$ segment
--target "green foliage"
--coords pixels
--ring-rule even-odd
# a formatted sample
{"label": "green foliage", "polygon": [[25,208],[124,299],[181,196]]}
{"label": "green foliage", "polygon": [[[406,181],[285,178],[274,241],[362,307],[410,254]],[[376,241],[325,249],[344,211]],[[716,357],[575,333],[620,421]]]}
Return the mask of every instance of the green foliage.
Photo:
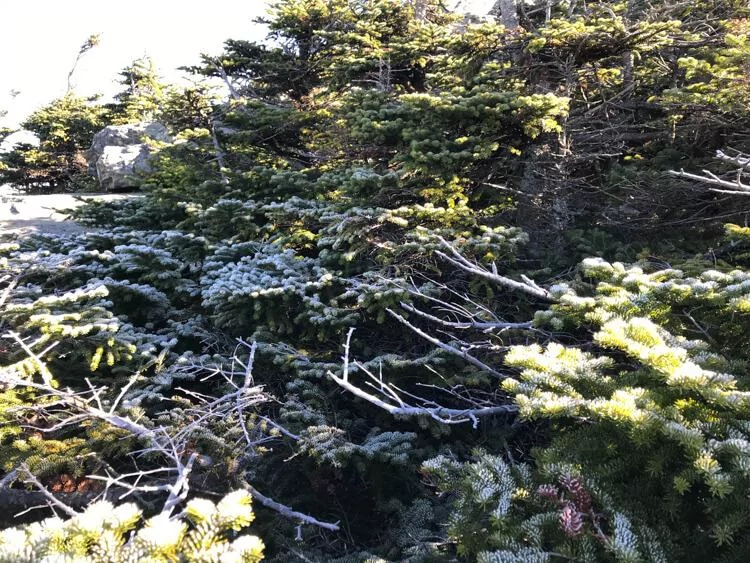
{"label": "green foliage", "polygon": [[[340,532],[320,532],[264,514],[259,525],[276,559],[434,561],[675,561],[745,560],[748,549],[748,333],[748,233],[735,203],[664,178],[664,170],[703,162],[714,147],[741,136],[747,125],[742,70],[747,53],[741,7],[728,2],[687,5],[591,2],[528,7],[519,30],[451,14],[437,1],[283,0],[273,5],[268,22],[272,45],[229,40],[219,56],[205,56],[193,72],[225,81],[230,97],[222,103],[204,86],[182,90],[164,86],[144,60],[125,70],[126,90],[111,109],[117,121],[163,118],[179,142],[161,150],[139,199],[85,206],[74,215],[99,231],[76,236],[27,238],[3,247],[3,329],[34,345],[38,360],[23,352],[11,335],[1,341],[3,373],[84,393],[101,384],[103,401],[117,401],[117,415],[183,441],[177,460],[200,456],[191,478],[214,493],[245,480],[301,511],[342,523]],[[100,421],[62,430],[54,398],[17,385],[0,393],[2,463],[5,472],[24,462],[49,485],[65,471],[78,479],[90,473],[160,470],[164,456],[139,452],[143,441]],[[399,412],[396,416],[336,385],[339,380],[376,396]],[[227,411],[220,397],[254,397],[260,387],[271,399]],[[471,424],[443,425],[430,409],[459,411]],[[735,221],[720,242],[715,215]],[[344,380],[340,347],[353,327]],[[186,504],[192,528],[170,523],[175,530],[204,530]],[[479,407],[508,407],[500,413],[472,418]],[[139,534],[123,531],[117,541],[127,547]],[[256,342],[251,354],[236,338]],[[715,245],[703,258],[690,253]]]}
{"label": "green foliage", "polygon": [[0,182],[11,184],[29,193],[76,190],[84,190],[91,187],[92,181],[88,174],[88,167],[83,152],[89,148],[94,134],[107,123],[107,111],[93,99],[83,99],[69,92],[64,97],[54,101],[31,115],[21,124],[23,128],[35,134],[39,140],[39,145],[23,144],[17,145],[11,151],[1,154]]}
{"label": "green foliage", "polygon": [[669,89],[664,92],[665,101],[683,107],[693,105],[701,104],[716,106],[724,111],[746,112],[749,100],[747,94],[747,70],[750,63],[750,44],[748,37],[750,26],[747,19],[734,19],[723,22],[726,30],[721,45],[702,48],[692,56],[683,57],[678,60],[679,69],[684,72],[687,84],[682,89]]}
{"label": "green foliage", "polygon": [[440,490],[456,494],[449,532],[456,539],[461,554],[477,561],[507,563],[525,561],[546,562],[561,558],[585,561],[613,561],[624,562],[647,561],[668,561],[650,528],[634,525],[630,518],[614,507],[610,498],[593,481],[586,481],[577,475],[554,469],[538,474],[525,464],[510,464],[500,457],[477,451],[473,462],[461,464],[442,456],[426,461],[422,469],[433,480]]}
{"label": "green foliage", "polygon": [[566,466],[595,481],[611,502],[649,527],[652,540],[658,537],[664,551],[681,560],[713,556],[746,534],[747,448],[746,422],[750,416],[750,397],[744,375],[746,345],[736,335],[744,333],[737,312],[744,301],[746,272],[705,270],[694,278],[679,270],[662,270],[647,274],[640,268],[590,258],[580,267],[583,278],[595,280],[596,286],[580,285],[578,292],[563,284],[552,289],[560,304],[537,314],[537,325],[576,331],[591,330],[595,353],[559,344],[514,346],[505,357],[505,364],[519,370],[519,375],[507,378],[502,385],[519,406],[521,418],[553,420],[552,443],[536,454],[537,470],[549,478]]}
{"label": "green foliage", "polygon": [[115,96],[115,102],[108,106],[113,124],[122,124],[153,121],[158,119],[167,95],[168,86],[159,80],[153,60],[147,57],[136,60],[120,72],[120,83],[125,89]]}

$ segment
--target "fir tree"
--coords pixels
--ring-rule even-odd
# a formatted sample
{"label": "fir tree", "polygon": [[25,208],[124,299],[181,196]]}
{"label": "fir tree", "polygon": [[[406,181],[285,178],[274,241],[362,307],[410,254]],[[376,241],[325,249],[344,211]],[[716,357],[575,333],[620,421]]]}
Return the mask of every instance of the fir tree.
{"label": "fir tree", "polygon": [[[137,489],[148,500],[165,493],[176,512],[202,487],[218,494],[241,485],[280,517],[259,512],[258,528],[272,557],[323,560],[645,561],[744,560],[747,549],[746,230],[726,198],[743,193],[741,180],[731,194],[685,188],[696,173],[663,174],[684,156],[697,165],[726,139],[739,139],[747,118],[741,70],[747,55],[741,23],[744,6],[732,4],[500,3],[501,23],[452,14],[439,1],[282,1],[271,7],[269,45],[230,40],[219,56],[207,56],[192,70],[225,82],[228,99],[214,100],[201,86],[184,92],[154,86],[149,68],[121,100],[120,115],[165,119],[180,142],[163,150],[140,199],[85,207],[75,215],[100,232],[63,238],[35,237],[3,247],[3,367],[9,385],[1,400],[5,485],[22,462],[48,488],[88,486],[89,477]],[[715,227],[727,216],[736,222],[725,241]],[[185,476],[191,476],[164,483],[159,471]],[[743,157],[728,157],[734,175]],[[69,425],[71,412],[87,424]]]}

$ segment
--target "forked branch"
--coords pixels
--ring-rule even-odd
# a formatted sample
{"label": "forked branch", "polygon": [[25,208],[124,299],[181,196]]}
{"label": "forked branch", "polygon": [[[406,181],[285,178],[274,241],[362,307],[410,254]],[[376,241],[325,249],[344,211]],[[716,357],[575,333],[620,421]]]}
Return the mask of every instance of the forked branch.
{"label": "forked branch", "polygon": [[[342,376],[338,376],[331,371],[327,373],[335,383],[350,393],[395,416],[413,417],[418,416],[427,416],[443,424],[456,424],[471,422],[473,427],[477,428],[480,418],[489,416],[515,414],[518,410],[515,405],[475,405],[462,409],[444,407],[424,398],[420,398],[405,392],[394,385],[384,382],[382,376],[377,377],[362,364],[355,361],[354,365],[372,381],[364,382],[377,391],[381,397],[367,391],[350,382],[350,341],[354,329],[350,329],[344,347],[343,365]],[[418,402],[414,404],[409,403],[403,398],[406,394]]]}
{"label": "forked branch", "polygon": [[447,253],[437,250],[436,254],[451,264],[469,273],[489,280],[507,289],[516,290],[546,301],[555,301],[548,291],[540,286],[533,280],[525,276],[520,276],[522,281],[513,280],[513,279],[499,274],[495,265],[492,266],[492,271],[486,269],[470,261],[465,257],[451,244],[442,237],[438,237],[439,243],[446,249]]}
{"label": "forked branch", "polygon": [[750,196],[750,184],[743,181],[744,177],[750,173],[750,156],[740,153],[735,156],[731,156],[721,151],[717,151],[716,158],[721,161],[737,167],[735,177],[731,180],[722,178],[708,170],[702,170],[702,174],[695,174],[686,172],[682,169],[678,171],[670,170],[669,175],[696,181],[710,186],[708,189],[713,192],[737,195]]}
{"label": "forked branch", "polygon": [[[35,404],[28,409],[43,411],[46,416],[60,421],[55,424],[34,429],[44,432],[53,431],[94,419],[104,422],[144,441],[147,445],[140,453],[160,454],[169,465],[154,469],[138,471],[122,475],[109,474],[105,477],[92,475],[86,477],[105,482],[107,490],[118,489],[121,498],[134,493],[167,493],[167,498],[160,512],[170,515],[187,498],[190,491],[190,480],[194,467],[211,460],[195,451],[190,444],[194,433],[210,422],[236,414],[239,424],[244,423],[245,409],[266,400],[261,387],[254,385],[252,371],[256,344],[239,343],[250,348],[250,358],[242,363],[235,352],[234,361],[242,366],[242,374],[228,374],[217,367],[212,373],[223,375],[234,390],[219,398],[192,396],[199,399],[191,411],[192,423],[180,428],[169,428],[162,426],[151,428],[116,412],[134,379],[118,395],[111,407],[105,409],[101,398],[108,389],[89,386],[89,392],[77,393],[67,389],[57,389],[52,386],[52,377],[40,354],[33,351],[34,344],[28,344],[16,333],[10,332],[4,336],[13,339],[34,360],[36,369],[43,375],[43,384],[21,374],[12,366],[0,368],[0,384],[10,387],[32,388],[54,399],[54,403]],[[339,531],[338,523],[323,522],[311,516],[296,511],[261,494],[249,485],[245,485],[254,497],[265,506],[302,524],[309,524],[333,531]],[[71,516],[78,513],[58,499],[39,482],[26,467],[22,466],[13,476],[0,482],[0,488],[7,486],[12,480],[26,476],[28,481],[34,484],[50,503]],[[164,473],[177,475],[169,483],[156,476]],[[247,428],[243,427],[243,432],[250,448],[252,444]],[[282,428],[278,427],[288,437],[299,438]],[[240,375],[239,385],[234,383],[234,375]]]}

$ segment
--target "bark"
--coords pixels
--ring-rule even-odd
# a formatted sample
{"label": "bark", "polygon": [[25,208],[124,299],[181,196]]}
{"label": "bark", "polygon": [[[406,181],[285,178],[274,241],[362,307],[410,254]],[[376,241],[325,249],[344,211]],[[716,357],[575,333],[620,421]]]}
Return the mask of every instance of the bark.
{"label": "bark", "polygon": [[549,144],[540,144],[527,150],[529,158],[525,163],[524,170],[519,182],[519,190],[525,195],[519,201],[517,211],[519,224],[529,225],[531,231],[541,233],[536,242],[546,246],[553,247],[563,243],[562,233],[569,228],[573,218],[573,212],[570,200],[574,192],[574,188],[570,180],[568,166],[569,154],[572,138],[560,139],[557,153]]}
{"label": "bark", "polygon": [[414,5],[415,15],[415,19],[419,22],[423,22],[426,20],[427,10],[427,4],[426,0],[415,0]]}
{"label": "bark", "polygon": [[519,25],[518,9],[517,0],[497,0],[492,10],[492,12],[497,14],[501,23],[509,30],[516,29]]}
{"label": "bark", "polygon": [[634,71],[633,73],[634,57],[633,52],[629,50],[623,54],[623,91],[622,89],[623,99],[628,99],[630,98],[634,88]]}
{"label": "bark", "polygon": [[[628,50],[622,54],[623,66],[623,89],[622,91],[623,99],[629,99],[634,89],[634,55],[632,50]],[[625,16],[625,22],[629,24],[632,21],[635,10],[635,1],[629,0]]]}

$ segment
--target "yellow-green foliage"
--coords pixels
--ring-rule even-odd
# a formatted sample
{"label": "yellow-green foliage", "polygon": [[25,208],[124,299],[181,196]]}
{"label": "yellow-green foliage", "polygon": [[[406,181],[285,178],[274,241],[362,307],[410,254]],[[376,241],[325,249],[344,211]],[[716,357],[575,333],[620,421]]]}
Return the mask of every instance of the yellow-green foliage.
{"label": "yellow-green foliage", "polygon": [[[581,273],[596,284],[590,295],[562,284],[551,289],[559,302],[536,317],[539,324],[576,330],[586,327],[592,331],[592,342],[586,350],[554,343],[511,347],[505,362],[521,372],[503,381],[503,388],[513,396],[523,418],[555,420],[555,436],[550,447],[538,452],[537,461],[541,470],[553,472],[563,464],[583,468],[624,504],[650,516],[649,526],[659,527],[673,519],[671,526],[699,516],[712,539],[700,545],[705,532],[695,531],[678,540],[673,531],[667,533],[676,544],[690,541],[698,554],[739,541],[749,525],[747,510],[750,398],[745,371],[745,310],[750,284],[747,271],[702,270],[696,277],[675,268],[648,273],[641,268],[591,258],[583,263]],[[638,491],[622,485],[638,481]],[[569,428],[572,420],[583,423]]]}
{"label": "yellow-green foliage", "polygon": [[162,562],[241,562],[254,563],[262,560],[264,544],[258,537],[251,535],[236,535],[254,520],[250,493],[241,490],[228,494],[217,504],[205,499],[194,499],[187,503],[184,513],[171,518],[164,513],[143,521],[141,511],[135,504],[129,503],[116,506],[104,500],[90,506],[82,513],[68,520],[55,517],[23,526],[6,529],[0,533],[0,562],[66,561],[111,563]]}
{"label": "yellow-green foliage", "polygon": [[[712,560],[720,543],[750,552],[750,477],[746,364],[750,357],[750,274],[724,267],[747,249],[747,229],[731,228],[732,245],[716,248],[714,265],[688,265],[668,248],[701,245],[680,239],[686,228],[710,237],[709,213],[724,217],[743,208],[720,209],[727,197],[675,189],[661,174],[666,167],[691,167],[719,144],[745,142],[747,24],[731,11],[745,0],[682,2],[548,2],[549,13],[529,1],[517,30],[447,12],[443,0],[277,0],[271,6],[268,43],[233,40],[194,71],[233,85],[232,100],[215,105],[197,91],[193,103],[161,87],[149,65],[134,65],[124,73],[127,88],[113,107],[117,119],[165,117],[179,143],[162,148],[140,199],[88,207],[77,215],[105,229],[84,235],[0,246],[1,267],[15,267],[20,275],[0,322],[34,345],[42,363],[0,339],[0,365],[28,381],[46,381],[103,402],[101,409],[144,425],[149,435],[201,426],[176,453],[213,461],[193,470],[207,485],[224,469],[278,495],[278,500],[320,515],[342,514],[347,534],[296,543],[292,524],[269,527],[266,536],[281,561],[294,549],[302,559],[327,561],[365,550],[390,560],[413,560],[433,549],[481,560],[659,561],[657,543],[674,560]],[[19,386],[0,393],[0,466],[9,472],[23,462],[41,480],[113,470],[156,469],[162,463],[103,424],[56,427],[69,410]],[[479,405],[519,408],[522,421],[505,415],[481,418],[481,432],[428,420],[396,420],[336,387],[328,372],[341,374],[341,345],[351,327],[357,327],[349,353],[353,385],[368,385],[361,364],[408,398],[458,409]],[[279,400],[252,413],[203,415],[236,380],[233,336],[258,344],[245,378]],[[524,327],[541,303],[455,266],[439,236],[468,260],[516,280],[531,278],[548,287],[554,305],[537,314],[532,330],[498,328],[507,322]],[[188,523],[161,523],[193,551],[217,536],[192,508],[187,509]],[[571,267],[582,255],[612,256],[609,250],[682,264],[682,271],[588,260],[576,278]],[[441,454],[449,469],[442,497],[421,486],[417,469],[427,456]],[[409,506],[439,508],[451,500],[453,523],[439,513],[394,531]],[[13,169],[42,168],[46,139]],[[438,348],[388,313],[395,311],[446,345]],[[480,366],[508,378],[502,391]],[[137,544],[138,532],[121,533],[122,546]],[[486,452],[458,467],[479,443]],[[529,477],[508,458],[528,463]]]}
{"label": "yellow-green foliage", "polygon": [[703,48],[693,56],[681,57],[678,62],[680,68],[685,74],[688,85],[680,89],[669,89],[664,92],[664,98],[666,102],[678,105],[700,104],[714,105],[724,110],[734,111],[742,113],[746,112],[750,98],[748,94],[748,65],[750,65],[750,24],[747,19],[738,19],[725,22],[726,32],[723,45]]}

